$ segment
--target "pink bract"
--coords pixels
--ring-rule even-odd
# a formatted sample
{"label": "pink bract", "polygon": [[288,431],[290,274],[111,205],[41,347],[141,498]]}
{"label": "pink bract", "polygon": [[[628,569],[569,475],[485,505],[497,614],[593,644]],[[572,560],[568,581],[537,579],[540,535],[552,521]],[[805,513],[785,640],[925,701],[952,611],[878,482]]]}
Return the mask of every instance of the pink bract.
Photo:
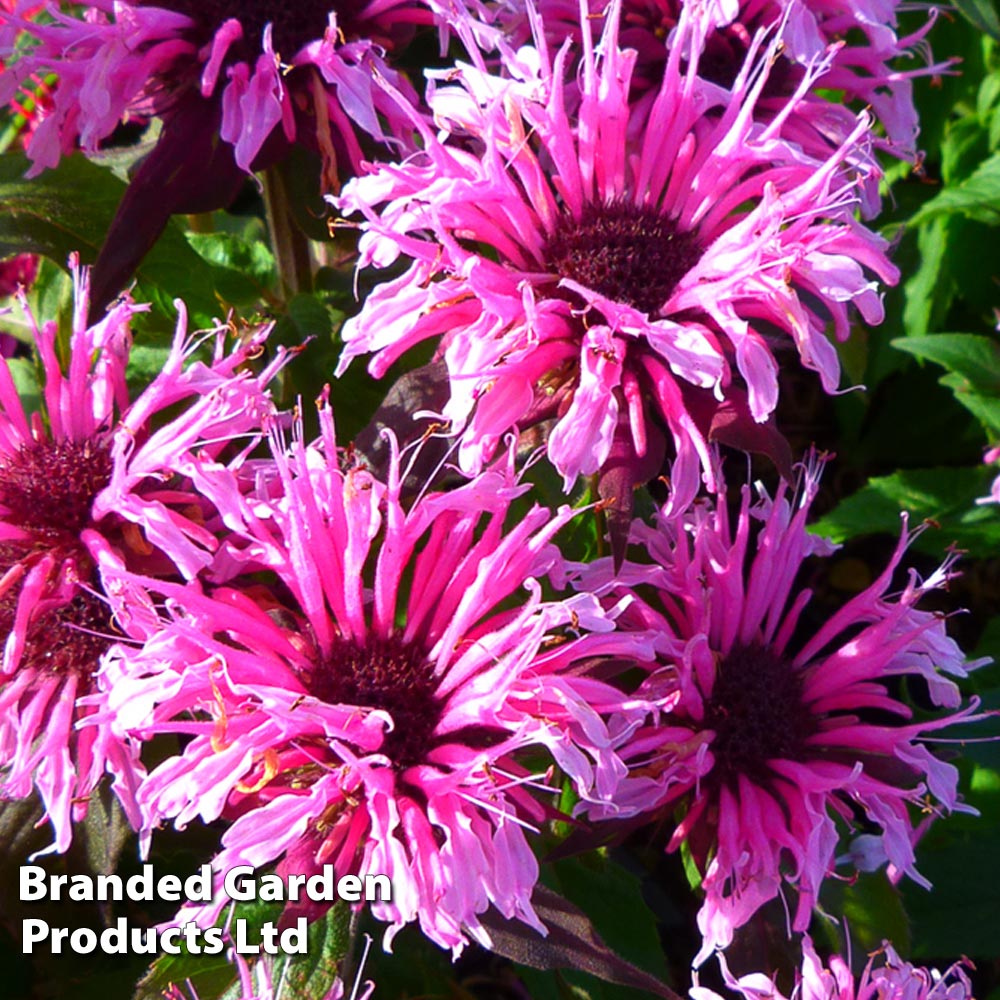
{"label": "pink bract", "polygon": [[551,61],[545,47],[505,53],[505,77],[460,64],[428,97],[439,133],[414,118],[424,152],[354,180],[334,203],[342,212],[363,214],[361,266],[410,261],[407,272],[375,289],[345,328],[341,371],[359,354],[375,354],[368,370],[378,378],[414,344],[436,337],[449,370],[451,398],[442,414],[460,437],[459,462],[470,474],[481,468],[507,430],[552,420],[548,452],[568,488],[578,476],[624,467],[630,470],[620,494],[661,472],[669,438],[673,440],[673,505],[681,509],[697,494],[701,476],[716,484],[707,443],[716,416],[728,409],[752,427],[768,421],[778,400],[778,345],[793,350],[830,393],[838,390],[841,369],[826,326],[842,341],[849,334],[852,306],[871,324],[884,315],[875,276],[896,281],[881,239],[855,221],[861,179],[845,175],[842,165],[868,137],[868,123],[862,116],[841,147],[819,162],[785,139],[781,128],[823,68],[814,64],[780,113],[764,126],[753,120],[778,43],[763,32],[755,36],[730,95],[698,81],[698,59],[685,59],[709,30],[701,7],[684,7],[659,91],[636,132],[628,92],[636,53],[618,47],[616,17],[610,17],[599,50],[585,33],[579,75],[569,72],[567,45]]}
{"label": "pink bract", "polygon": [[[946,631],[943,616],[916,607],[921,597],[949,581],[953,556],[925,581],[911,571],[905,585],[893,593],[892,583],[911,536],[905,531],[883,574],[821,624],[810,623],[812,590],[797,588],[800,568],[809,556],[828,556],[836,547],[806,530],[806,518],[817,487],[818,469],[804,471],[794,498],[786,486],[752,507],[748,488],[732,524],[724,505],[698,504],[687,514],[635,526],[633,540],[647,552],[650,564],[627,562],[617,577],[600,562],[581,571],[581,587],[614,595],[642,593],[618,624],[649,636],[659,647],[659,665],[638,690],[641,696],[674,704],[658,723],[637,733],[624,755],[634,770],[615,801],[626,815],[659,808],[683,811],[669,847],[684,844],[703,873],[704,902],[698,921],[705,941],[697,962],[730,943],[734,931],[788,884],[798,892],[790,926],[806,930],[823,881],[841,864],[870,870],[885,864],[927,886],[915,866],[914,844],[929,815],[968,808],[957,799],[957,770],[926,748],[938,730],[971,716],[975,706],[963,708],[955,681],[981,662],[968,663]],[[925,691],[945,713],[917,712],[909,705],[901,678]],[[838,855],[838,845],[853,832],[862,813],[871,829]]]}
{"label": "pink bract", "polygon": [[[204,488],[231,531],[220,565],[254,574],[207,592],[195,584],[184,587],[126,575],[123,582],[166,597],[168,615],[149,641],[101,676],[106,698],[102,713],[118,730],[142,737],[166,731],[190,737],[182,752],[157,766],[138,792],[147,832],[167,818],[181,828],[196,818],[231,820],[213,867],[220,873],[238,864],[277,865],[281,873],[313,873],[329,862],[338,873],[385,874],[392,880],[393,899],[370,904],[374,914],[390,924],[386,939],[413,920],[437,943],[458,953],[469,938],[489,939],[478,917],[490,906],[538,927],[530,899],[539,870],[525,835],[546,817],[531,789],[546,786],[548,762],[555,762],[587,800],[610,802],[625,771],[614,749],[645,714],[646,706],[624,704],[615,689],[586,675],[584,660],[618,649],[628,656],[653,654],[645,637],[615,635],[610,615],[586,594],[561,602],[543,601],[536,579],[560,563],[551,538],[574,514],[532,507],[506,532],[503,519],[524,490],[507,462],[449,493],[424,495],[407,511],[400,505],[400,461],[394,455],[387,485],[337,451],[331,412],[321,407],[321,439],[307,447],[299,433],[289,448],[273,437],[273,471],[248,495],[235,476],[207,475]],[[517,759],[524,750],[534,752],[533,770]],[[610,732],[604,721],[613,711],[621,722]],[[215,919],[213,907],[197,918]]]}
{"label": "pink bract", "polygon": [[[196,344],[185,337],[183,308],[175,341],[158,377],[132,402],[124,379],[131,346],[130,319],[142,309],[125,296],[98,324],[87,326],[88,274],[75,268],[75,307],[66,368],[59,357],[57,323],[36,324],[22,297],[22,304],[33,326],[44,379],[40,412],[26,413],[7,363],[0,363],[0,616],[6,638],[0,675],[0,758],[3,795],[22,799],[37,787],[55,831],[55,850],[69,847],[73,820],[85,815],[88,797],[108,770],[132,822],[139,823],[133,793],[142,770],[135,753],[101,726],[76,731],[75,723],[92,713],[87,702],[95,675],[119,636],[112,614],[121,596],[103,582],[105,568],[135,561],[151,572],[192,573],[212,559],[215,538],[207,533],[197,502],[181,483],[186,450],[202,443],[210,454],[220,455],[224,442],[253,428],[272,408],[260,381],[236,371],[259,347],[259,337],[209,365],[189,361]],[[149,421],[165,408],[197,397],[165,427],[153,434]]]}

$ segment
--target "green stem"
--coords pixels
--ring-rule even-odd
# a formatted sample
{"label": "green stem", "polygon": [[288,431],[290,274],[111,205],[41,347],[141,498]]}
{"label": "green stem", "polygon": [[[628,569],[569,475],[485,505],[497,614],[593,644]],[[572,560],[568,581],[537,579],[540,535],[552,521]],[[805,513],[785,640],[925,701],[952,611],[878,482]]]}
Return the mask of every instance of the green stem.
{"label": "green stem", "polygon": [[296,223],[291,209],[288,180],[283,164],[277,164],[266,171],[263,178],[263,192],[268,227],[283,292],[288,299],[299,293],[311,291],[313,286],[313,266],[309,240]]}

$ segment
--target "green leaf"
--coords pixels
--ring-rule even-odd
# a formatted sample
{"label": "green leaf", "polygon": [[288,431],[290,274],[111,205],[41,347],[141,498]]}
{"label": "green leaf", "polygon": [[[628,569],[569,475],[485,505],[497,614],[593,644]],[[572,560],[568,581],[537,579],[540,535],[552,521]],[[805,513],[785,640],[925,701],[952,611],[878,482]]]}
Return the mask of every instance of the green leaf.
{"label": "green leaf", "polygon": [[[29,252],[40,254],[63,266],[72,252],[78,252],[83,263],[94,262],[126,186],[112,174],[79,155],[65,157],[58,167],[30,180],[23,176],[29,165],[23,155],[0,156],[0,257]],[[138,292],[170,312],[173,298],[183,297],[197,325],[207,325],[220,309],[215,293],[216,272],[193,251],[177,224],[171,223],[137,271]]]}
{"label": "green leaf", "polygon": [[822,889],[823,908],[829,913],[835,914],[846,922],[852,947],[870,953],[880,948],[884,940],[890,940],[900,953],[908,954],[910,950],[910,926],[900,890],[890,882],[884,871],[870,873],[861,873],[849,882],[829,878]]}
{"label": "green leaf", "polygon": [[939,217],[920,227],[916,236],[918,265],[903,286],[905,302],[902,312],[903,331],[915,334],[925,334],[929,332],[934,317],[942,313],[950,304],[954,296],[953,283],[945,277],[945,264],[949,240],[949,218]]}
{"label": "green leaf", "polygon": [[1000,224],[1000,153],[994,153],[980,164],[978,168],[964,181],[952,187],[947,187],[925,204],[910,220],[910,226],[920,225],[932,219],[956,213],[993,225]]}
{"label": "green leaf", "polygon": [[593,852],[586,856],[558,861],[552,866],[558,887],[566,897],[591,917],[597,930],[609,948],[646,971],[665,978],[668,972],[656,925],[656,919],[643,898],[642,883],[637,876],[603,853]]}
{"label": "green leaf", "polygon": [[[237,970],[224,951],[219,954],[193,954],[186,951],[185,941],[182,937],[179,942],[182,952],[177,955],[163,954],[154,961],[145,975],[136,986],[133,1000],[160,1000],[172,984],[183,984],[190,980],[200,1000],[217,1000],[227,994],[231,985],[237,980]],[[232,921],[243,920],[247,922],[246,942],[260,945],[259,929],[263,924],[277,922],[284,904],[255,901],[236,904],[231,913],[228,909],[215,925],[221,927],[231,915]]]}
{"label": "green leaf", "polygon": [[893,346],[920,358],[932,361],[948,369],[950,374],[941,379],[942,383],[953,390],[958,401],[972,411],[991,432],[1000,433],[1000,341],[984,336],[971,334],[935,334],[926,336],[893,339]]}
{"label": "green leaf", "polygon": [[[350,906],[340,901],[321,918],[308,924],[306,955],[245,956],[249,963],[260,960],[272,962],[271,977],[274,982],[285,981],[287,994],[302,1000],[322,1000],[332,987],[350,943]],[[186,953],[178,955],[163,955],[155,961],[137,987],[133,1000],[160,1000],[171,984],[182,984],[190,979],[200,1000],[238,1000],[242,995],[235,966],[224,955],[196,955]],[[263,940],[260,930],[265,924],[277,924],[285,905],[279,902],[255,901],[236,904],[231,913],[232,921],[246,920],[245,940],[248,945],[260,946]],[[221,926],[230,916],[228,909],[215,926]]]}
{"label": "green leaf", "polygon": [[955,5],[962,14],[980,31],[990,35],[994,39],[1000,40],[1000,18],[995,4],[989,0],[955,0]]}
{"label": "green leaf", "polygon": [[911,917],[915,934],[913,956],[915,960],[963,954],[975,959],[995,959],[1000,957],[1000,936],[996,932],[996,916],[1000,911],[1000,880],[993,877],[1000,852],[1000,773],[978,765],[973,772],[968,800],[982,812],[981,817],[953,816],[936,822],[917,847],[917,868],[934,886],[929,892],[907,880],[902,887],[907,910]]}
{"label": "green leaf", "polygon": [[350,939],[351,909],[346,903],[339,902],[328,910],[324,917],[309,924],[307,954],[291,956],[283,960],[286,964],[282,973],[288,985],[289,995],[306,1000],[321,1000],[331,989],[348,950]]}
{"label": "green leaf", "polygon": [[6,363],[10,371],[22,405],[26,413],[30,414],[39,410],[41,406],[41,391],[35,366],[30,360],[23,358],[8,359]]}
{"label": "green leaf", "polygon": [[183,985],[190,982],[200,1000],[215,1000],[222,997],[236,978],[235,966],[228,961],[224,953],[217,955],[193,955],[185,952],[178,955],[162,955],[155,960],[145,975],[136,986],[132,1000],[162,1000],[172,985]]}
{"label": "green leaf", "polygon": [[987,495],[994,472],[986,467],[964,468],[941,468],[904,470],[888,476],[873,478],[862,488],[813,525],[811,531],[839,542],[861,535],[883,532],[898,536],[900,529],[900,516],[903,511],[911,512],[910,524],[915,526],[926,520],[936,523],[940,530],[927,530],[915,540],[915,547],[938,557],[952,543],[978,557],[1000,552],[1000,517],[991,505],[976,505],[977,498]]}
{"label": "green leaf", "polygon": [[924,359],[930,360],[964,376],[972,386],[986,391],[1000,393],[1000,342],[993,338],[974,334],[950,333],[938,333],[925,336],[918,336],[893,339],[893,346]]}
{"label": "green leaf", "polygon": [[236,305],[247,305],[269,296],[277,281],[277,271],[273,255],[265,243],[258,241],[248,241],[232,233],[189,233],[186,238],[201,258],[214,265],[215,285],[217,291],[226,301]]}
{"label": "green leaf", "polygon": [[940,379],[941,384],[946,386],[954,392],[956,400],[973,414],[993,438],[1000,437],[1000,397],[994,394],[986,395],[972,391],[964,378],[956,373],[949,373]]}

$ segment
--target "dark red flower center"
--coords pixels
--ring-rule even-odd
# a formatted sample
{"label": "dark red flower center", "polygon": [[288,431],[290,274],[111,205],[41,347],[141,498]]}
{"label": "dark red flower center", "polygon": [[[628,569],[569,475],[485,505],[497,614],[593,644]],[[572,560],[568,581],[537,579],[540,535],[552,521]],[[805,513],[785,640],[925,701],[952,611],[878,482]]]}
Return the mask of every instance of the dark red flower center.
{"label": "dark red flower center", "polygon": [[[73,673],[87,682],[99,666],[100,657],[113,644],[116,631],[107,603],[82,589],[67,603],[34,615],[28,627],[23,653],[19,665],[20,669],[33,669],[39,673],[63,676]],[[0,599],[0,626],[6,636],[14,627],[18,592],[15,588]]]}
{"label": "dark red flower center", "polygon": [[438,683],[433,666],[419,648],[394,637],[385,639],[371,636],[363,646],[351,641],[338,641],[331,653],[314,673],[309,683],[310,692],[321,700],[333,704],[347,704],[386,711],[391,717],[395,726],[386,736],[382,750],[400,771],[424,760],[434,743],[434,734],[443,710],[436,693]]}
{"label": "dark red flower center", "polygon": [[78,535],[91,521],[91,510],[94,499],[110,480],[112,461],[106,442],[92,438],[81,441],[67,440],[43,440],[20,446],[16,451],[0,458],[0,503],[7,511],[0,515],[5,522],[45,536]]}
{"label": "dark red flower center", "polygon": [[566,214],[561,217],[545,248],[544,257],[549,270],[597,292],[609,299],[625,303],[651,315],[660,311],[681,279],[699,260],[702,252],[693,233],[678,231],[674,222],[654,209],[621,200],[606,205],[588,204],[578,219]]}
{"label": "dark red flower center", "polygon": [[180,13],[192,19],[207,43],[224,22],[231,19],[238,20],[243,28],[243,41],[237,45],[237,56],[244,61],[255,61],[261,51],[264,28],[272,24],[272,40],[275,51],[285,60],[290,60],[307,43],[322,38],[327,28],[330,11],[338,13],[338,28],[350,35],[349,22],[357,9],[355,4],[331,0],[143,0],[143,5],[160,7]]}
{"label": "dark red flower center", "polygon": [[719,663],[711,696],[706,706],[705,726],[716,732],[711,747],[715,762],[713,776],[721,783],[732,783],[742,774],[759,783],[766,781],[770,773],[769,761],[776,759],[799,760],[804,756],[807,738],[815,731],[814,721],[803,703],[801,677],[788,661],[764,645],[735,646]]}

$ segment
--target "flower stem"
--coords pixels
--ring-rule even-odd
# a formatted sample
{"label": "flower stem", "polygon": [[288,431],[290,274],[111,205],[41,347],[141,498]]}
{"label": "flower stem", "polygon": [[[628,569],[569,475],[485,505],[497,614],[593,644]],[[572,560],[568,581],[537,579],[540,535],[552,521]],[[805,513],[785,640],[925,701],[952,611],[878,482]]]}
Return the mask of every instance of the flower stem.
{"label": "flower stem", "polygon": [[272,248],[276,260],[283,293],[288,299],[299,293],[312,291],[313,275],[312,257],[309,241],[294,219],[289,196],[290,187],[283,165],[279,163],[265,171],[263,179],[263,193]]}

